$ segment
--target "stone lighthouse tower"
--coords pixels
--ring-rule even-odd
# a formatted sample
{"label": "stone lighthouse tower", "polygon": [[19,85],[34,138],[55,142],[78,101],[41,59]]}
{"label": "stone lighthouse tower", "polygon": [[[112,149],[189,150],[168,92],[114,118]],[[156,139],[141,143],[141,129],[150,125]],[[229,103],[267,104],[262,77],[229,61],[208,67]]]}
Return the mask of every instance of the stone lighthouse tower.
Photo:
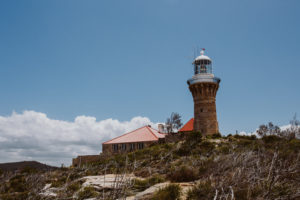
{"label": "stone lighthouse tower", "polygon": [[205,135],[209,135],[219,133],[218,123],[217,118],[215,100],[216,102],[216,94],[219,87],[220,79],[214,76],[212,69],[212,60],[208,56],[204,55],[204,49],[202,49],[199,56],[195,59],[193,63],[194,67],[194,76],[187,81],[188,85],[193,97],[194,103],[194,131],[198,131]]}

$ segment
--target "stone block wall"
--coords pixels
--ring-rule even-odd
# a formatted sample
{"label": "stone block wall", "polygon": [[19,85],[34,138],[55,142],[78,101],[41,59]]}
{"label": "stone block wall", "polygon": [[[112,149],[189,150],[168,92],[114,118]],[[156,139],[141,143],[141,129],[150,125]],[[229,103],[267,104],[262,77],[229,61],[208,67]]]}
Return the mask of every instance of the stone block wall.
{"label": "stone block wall", "polygon": [[216,95],[219,85],[218,83],[212,82],[200,82],[202,83],[198,83],[190,85],[189,88],[192,94],[194,102],[194,130],[200,132],[205,135],[211,135],[219,132],[217,117],[216,110]]}

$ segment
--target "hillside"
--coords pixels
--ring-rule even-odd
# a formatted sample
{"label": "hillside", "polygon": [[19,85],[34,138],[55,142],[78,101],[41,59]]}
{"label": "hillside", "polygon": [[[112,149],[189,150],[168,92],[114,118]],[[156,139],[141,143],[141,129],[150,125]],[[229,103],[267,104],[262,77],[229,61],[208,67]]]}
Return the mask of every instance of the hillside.
{"label": "hillside", "polygon": [[113,156],[102,161],[78,168],[60,168],[54,171],[20,172],[16,174],[9,172],[2,173],[0,180],[0,199],[86,199],[90,198],[99,199],[212,199],[218,200],[225,199],[248,200],[261,199],[277,200],[288,199],[300,199],[300,142],[297,138],[290,140],[268,135],[259,140],[254,136],[241,136],[237,135],[225,137],[203,137],[196,133],[192,133],[185,141],[163,144],[158,144],[142,150],[126,154]]}
{"label": "hillside", "polygon": [[56,167],[55,167],[40,163],[36,161],[21,161],[23,162],[18,162],[4,163],[0,163],[0,170],[5,171],[11,171],[22,170],[26,168],[29,168],[39,170],[53,170],[58,168]]}

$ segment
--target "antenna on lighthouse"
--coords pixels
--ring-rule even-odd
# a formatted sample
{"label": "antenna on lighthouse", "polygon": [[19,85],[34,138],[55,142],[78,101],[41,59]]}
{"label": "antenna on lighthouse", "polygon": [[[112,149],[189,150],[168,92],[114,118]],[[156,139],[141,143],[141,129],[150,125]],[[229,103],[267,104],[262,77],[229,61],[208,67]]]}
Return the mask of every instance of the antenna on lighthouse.
{"label": "antenna on lighthouse", "polygon": [[205,48],[201,48],[200,55],[204,55]]}

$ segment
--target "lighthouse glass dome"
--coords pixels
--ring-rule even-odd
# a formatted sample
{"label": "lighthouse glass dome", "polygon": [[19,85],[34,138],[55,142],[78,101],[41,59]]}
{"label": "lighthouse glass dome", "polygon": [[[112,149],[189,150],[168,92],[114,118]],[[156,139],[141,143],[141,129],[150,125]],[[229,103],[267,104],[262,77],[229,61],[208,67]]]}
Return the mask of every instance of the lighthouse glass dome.
{"label": "lighthouse glass dome", "polygon": [[195,60],[194,65],[194,69],[195,75],[198,74],[212,74],[212,64],[210,60]]}
{"label": "lighthouse glass dome", "polygon": [[200,74],[212,74],[212,63],[211,59],[207,56],[204,55],[204,51],[203,49],[200,53],[201,55],[196,58],[193,63],[194,65],[194,71],[195,75]]}
{"label": "lighthouse glass dome", "polygon": [[213,72],[212,71],[212,61],[208,56],[204,55],[204,49],[200,52],[200,56],[199,56],[195,59],[193,63],[194,67],[194,76],[186,82],[190,85],[196,84],[200,82],[212,82],[219,83],[220,81],[220,79],[214,76]]}

